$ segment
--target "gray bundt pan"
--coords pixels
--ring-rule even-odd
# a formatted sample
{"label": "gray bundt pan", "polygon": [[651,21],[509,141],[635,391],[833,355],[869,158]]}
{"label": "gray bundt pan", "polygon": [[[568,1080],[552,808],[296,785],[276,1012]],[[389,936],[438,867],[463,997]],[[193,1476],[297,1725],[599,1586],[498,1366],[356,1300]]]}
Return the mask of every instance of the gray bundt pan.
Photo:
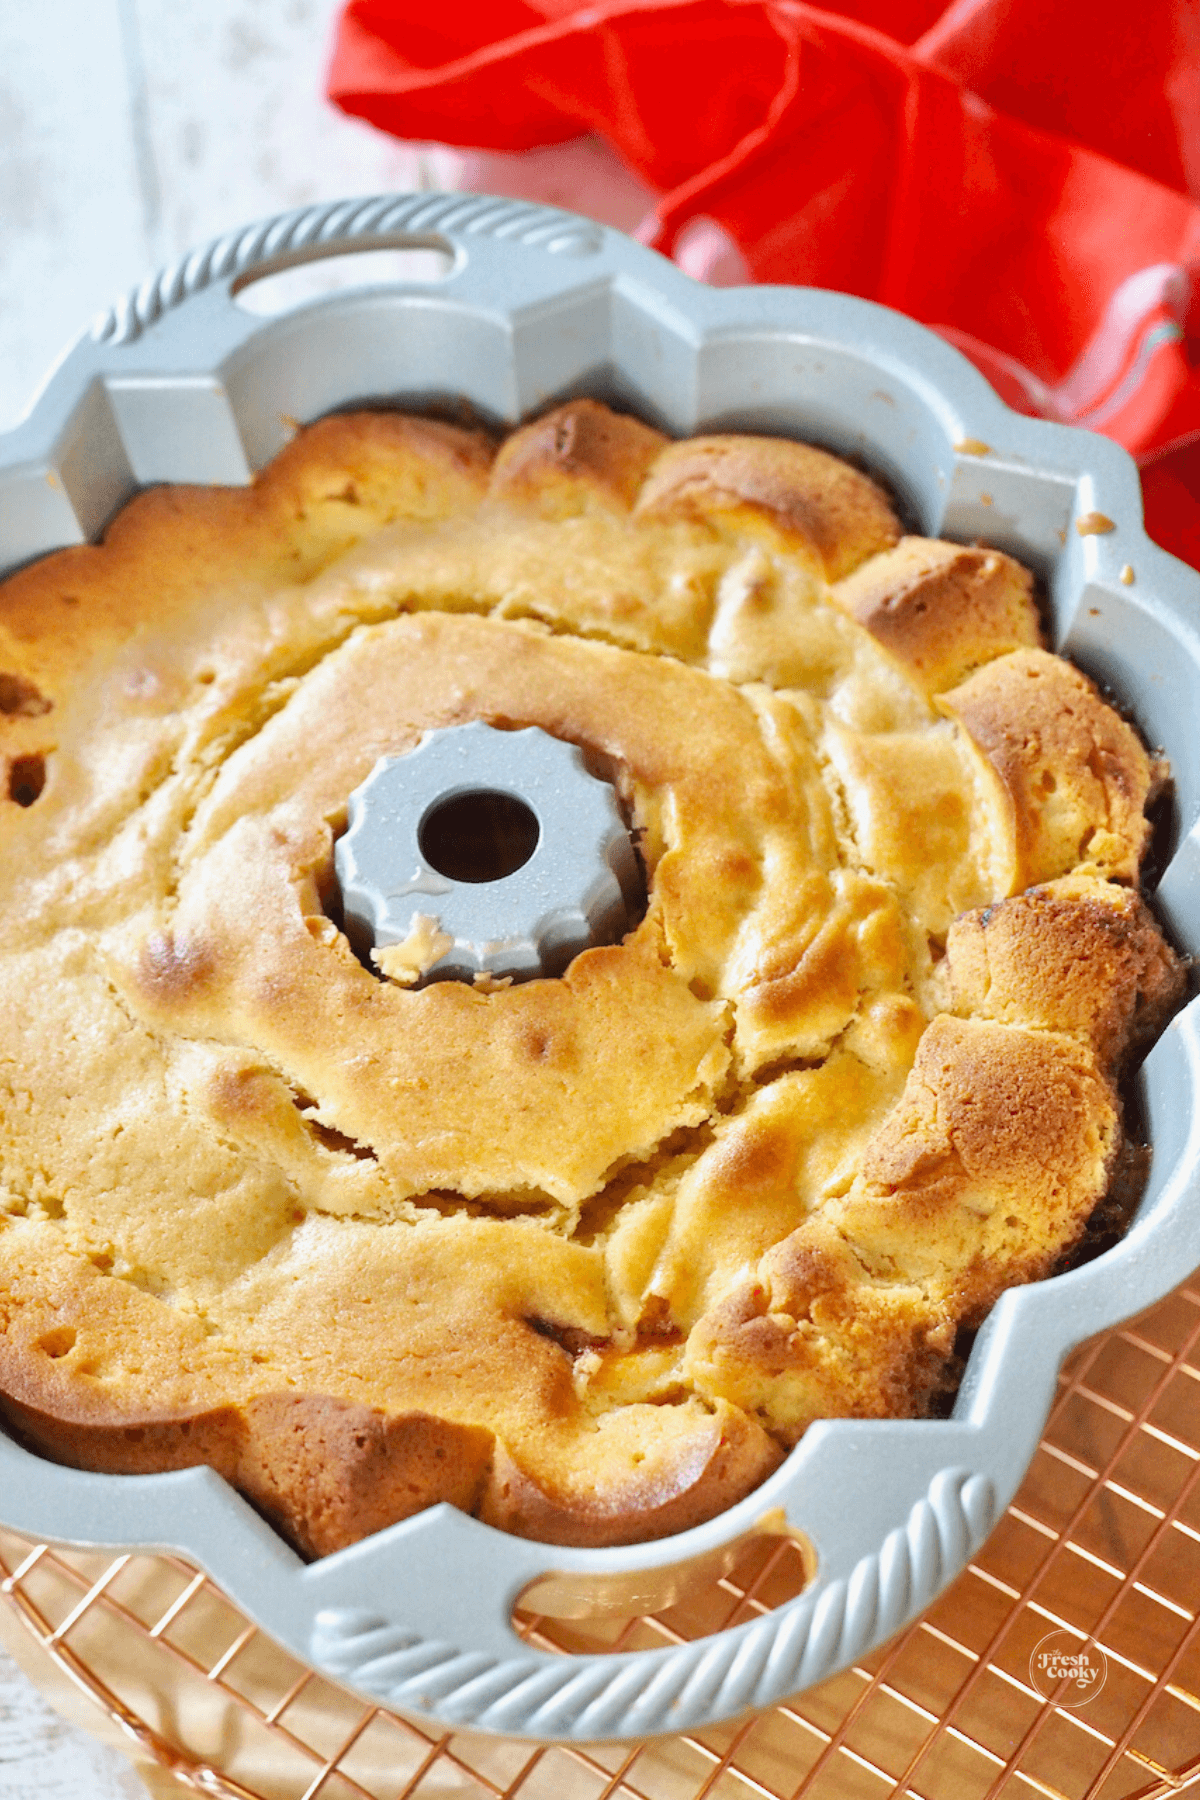
{"label": "gray bundt pan", "polygon": [[[894,490],[916,530],[1010,549],[1045,579],[1056,644],[1103,683],[1170,759],[1175,778],[1174,851],[1158,890],[1158,910],[1185,954],[1200,949],[1200,577],[1146,540],[1135,465],[1109,440],[1014,415],[955,350],[907,319],[856,298],[781,287],[710,291],[627,238],[566,213],[485,197],[414,195],[302,209],[221,239],[149,280],[73,345],[18,428],[0,439],[0,568],[94,537],[139,485],[158,482],[243,483],[288,440],[293,423],[361,403],[420,407],[462,398],[483,418],[509,426],[559,397],[593,394],[677,434],[730,428],[794,434],[859,459]],[[719,1518],[669,1540],[621,1549],[566,1550],[508,1537],[442,1504],[308,1567],[210,1470],[118,1478],[62,1469],[0,1438],[0,1519],[19,1531],[82,1544],[174,1548],[197,1562],[270,1633],[297,1654],[367,1695],[437,1723],[542,1739],[598,1740],[686,1730],[777,1702],[860,1657],[925,1607],[979,1546],[1015,1491],[1039,1438],[1064,1354],[1084,1338],[1149,1305],[1200,1264],[1200,1042],[1194,1001],[1153,1049],[1140,1078],[1154,1152],[1149,1190],[1126,1237],[1096,1261],[1002,1297],[978,1336],[952,1417],[940,1421],[820,1422],[766,1484]],[[554,1656],[528,1647],[510,1628],[512,1602],[536,1580],[541,1610],[582,1611],[589,1598],[628,1612],[664,1601],[762,1527],[802,1531],[815,1553],[811,1585],[779,1610],[715,1636],[661,1650],[606,1656]],[[267,319],[234,299],[256,277],[346,250],[439,249],[444,276],[341,292]],[[1075,529],[1095,512],[1116,525],[1102,536]]]}

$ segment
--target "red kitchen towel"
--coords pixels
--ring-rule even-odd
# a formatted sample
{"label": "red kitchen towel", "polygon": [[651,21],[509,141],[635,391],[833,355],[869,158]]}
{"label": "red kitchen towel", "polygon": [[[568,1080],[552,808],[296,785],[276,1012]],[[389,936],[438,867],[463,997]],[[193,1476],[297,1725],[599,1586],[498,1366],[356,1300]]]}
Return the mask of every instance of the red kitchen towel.
{"label": "red kitchen towel", "polygon": [[1019,410],[1105,431],[1150,465],[1146,471],[1148,519],[1161,541],[1200,564],[1200,305],[1191,299],[1200,264],[1200,9],[1194,1],[960,0],[851,0],[827,9],[789,0],[467,0],[435,14],[424,0],[349,0],[340,23],[328,87],[340,106],[403,138],[513,152],[598,134],[649,192],[653,207],[639,234],[696,274],[834,288],[876,299],[918,318],[958,345]]}

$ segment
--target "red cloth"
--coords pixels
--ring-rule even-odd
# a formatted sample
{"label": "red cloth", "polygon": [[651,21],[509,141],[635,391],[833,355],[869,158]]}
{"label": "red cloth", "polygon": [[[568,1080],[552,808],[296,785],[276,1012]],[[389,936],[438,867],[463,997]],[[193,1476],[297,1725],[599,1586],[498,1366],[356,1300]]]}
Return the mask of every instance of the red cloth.
{"label": "red cloth", "polygon": [[1020,410],[1100,428],[1155,465],[1147,477],[1149,518],[1174,548],[1200,563],[1200,307],[1190,299],[1200,264],[1200,14],[1193,0],[1094,0],[954,0],[851,0],[827,9],[784,0],[470,0],[432,14],[427,0],[349,0],[339,27],[329,86],[338,105],[401,137],[514,151],[596,132],[660,199],[642,235],[688,264],[683,248],[699,221],[739,253],[750,279],[834,288],[879,300],[921,320],[955,342]]}

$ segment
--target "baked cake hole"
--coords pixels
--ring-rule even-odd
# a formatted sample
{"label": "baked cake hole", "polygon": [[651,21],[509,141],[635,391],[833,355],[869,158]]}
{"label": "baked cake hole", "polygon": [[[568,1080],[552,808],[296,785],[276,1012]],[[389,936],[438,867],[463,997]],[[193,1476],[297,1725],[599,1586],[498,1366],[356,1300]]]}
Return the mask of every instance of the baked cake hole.
{"label": "baked cake hole", "polygon": [[370,1162],[377,1161],[374,1150],[337,1129],[326,1125],[302,1113],[306,1127],[314,1139],[325,1149],[335,1153],[349,1155],[359,1161]]}
{"label": "baked cake hole", "polygon": [[574,1326],[561,1324],[535,1316],[526,1316],[524,1322],[535,1334],[554,1343],[573,1359],[589,1351],[608,1348],[610,1340],[593,1336]]}
{"label": "baked cake hole", "polygon": [[46,765],[44,756],[38,753],[15,757],[9,765],[8,798],[23,808],[31,807],[40,796],[44,788],[46,779]]}
{"label": "baked cake hole", "polygon": [[306,1131],[312,1139],[324,1149],[333,1153],[347,1155],[364,1162],[377,1162],[376,1154],[371,1147],[332,1126],[323,1123],[315,1116],[319,1108],[318,1100],[306,1091],[294,1087],[290,1090],[292,1103]]}
{"label": "baked cake hole", "polygon": [[42,716],[52,710],[52,702],[30,681],[22,676],[0,671],[0,713],[7,716],[30,717]]}
{"label": "baked cake hole", "polygon": [[452,795],[437,803],[421,822],[418,838],[421,853],[435,871],[450,880],[479,884],[500,881],[523,867],[535,853],[541,836],[541,826],[532,808],[519,797],[502,791],[478,789]]}
{"label": "baked cake hole", "polygon": [[74,1329],[67,1326],[55,1328],[43,1334],[37,1341],[37,1345],[49,1358],[57,1360],[67,1355],[75,1347],[77,1335]]}
{"label": "baked cake hole", "polygon": [[505,1191],[486,1191],[468,1196],[458,1191],[442,1189],[429,1189],[422,1194],[409,1196],[410,1203],[416,1208],[445,1217],[500,1218],[530,1217],[549,1218],[563,1215],[563,1203],[542,1189],[529,1186]]}

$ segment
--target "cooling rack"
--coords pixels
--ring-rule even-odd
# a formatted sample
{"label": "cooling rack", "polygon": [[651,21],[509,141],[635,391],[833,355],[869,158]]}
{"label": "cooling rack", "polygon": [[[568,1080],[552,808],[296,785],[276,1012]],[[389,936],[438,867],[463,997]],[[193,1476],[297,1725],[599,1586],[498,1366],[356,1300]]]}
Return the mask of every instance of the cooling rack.
{"label": "cooling rack", "polygon": [[[883,1800],[892,1795],[924,1800],[1156,1800],[1200,1785],[1200,1286],[1196,1277],[1135,1322],[1088,1342],[1065,1367],[1044,1438],[1017,1498],[976,1559],[926,1614],[855,1667],[765,1714],[736,1724],[639,1745],[547,1746],[458,1734],[436,1736],[317,1675],[269,1641],[204,1575],[178,1557],[72,1551],[0,1532],[0,1634],[44,1688],[130,1752],[154,1795],[199,1793],[223,1800]],[[598,1651],[652,1647],[697,1636],[781,1604],[805,1579],[800,1552],[787,1540],[758,1539],[731,1573],[664,1614],[601,1625],[524,1617],[522,1631],[542,1647]]]}

